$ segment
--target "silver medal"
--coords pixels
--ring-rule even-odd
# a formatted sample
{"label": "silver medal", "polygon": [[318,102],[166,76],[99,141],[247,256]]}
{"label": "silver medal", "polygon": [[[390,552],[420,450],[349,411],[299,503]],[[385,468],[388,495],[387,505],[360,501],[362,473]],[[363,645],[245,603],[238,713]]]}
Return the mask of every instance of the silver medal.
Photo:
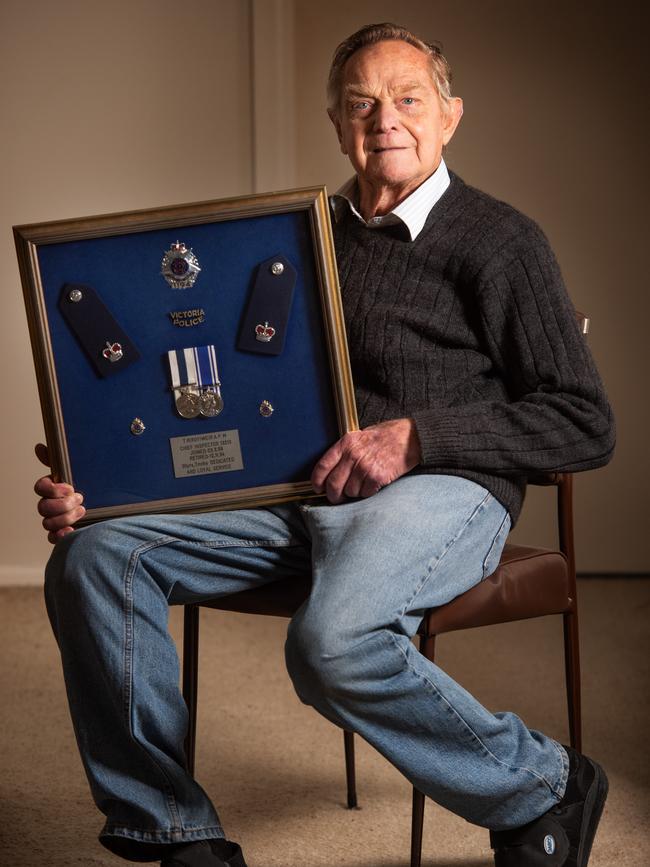
{"label": "silver medal", "polygon": [[200,402],[200,396],[196,393],[191,391],[187,388],[181,388],[179,394],[177,394],[175,402],[177,412],[181,417],[189,419],[197,417],[201,413]]}
{"label": "silver medal", "polygon": [[200,397],[200,412],[203,417],[213,417],[219,414],[223,408],[223,400],[221,396],[219,388],[206,388],[202,393]]}

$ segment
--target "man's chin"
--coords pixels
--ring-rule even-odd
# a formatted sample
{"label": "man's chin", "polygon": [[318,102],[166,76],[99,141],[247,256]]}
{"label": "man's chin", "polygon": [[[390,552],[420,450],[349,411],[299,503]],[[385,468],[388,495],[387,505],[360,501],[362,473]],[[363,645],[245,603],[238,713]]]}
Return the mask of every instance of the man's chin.
{"label": "man's chin", "polygon": [[426,176],[422,171],[422,165],[415,164],[409,151],[396,149],[369,154],[364,169],[358,174],[375,183],[398,184],[407,183],[412,179],[422,176],[422,180]]}

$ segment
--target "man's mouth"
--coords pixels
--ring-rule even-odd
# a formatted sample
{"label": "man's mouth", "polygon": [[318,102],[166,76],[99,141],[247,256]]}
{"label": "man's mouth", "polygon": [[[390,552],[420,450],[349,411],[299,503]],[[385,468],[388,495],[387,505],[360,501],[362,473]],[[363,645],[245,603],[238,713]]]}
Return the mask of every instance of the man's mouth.
{"label": "man's mouth", "polygon": [[395,146],[390,146],[386,147],[378,147],[371,149],[371,153],[377,154],[389,151],[400,150],[404,149],[403,147]]}

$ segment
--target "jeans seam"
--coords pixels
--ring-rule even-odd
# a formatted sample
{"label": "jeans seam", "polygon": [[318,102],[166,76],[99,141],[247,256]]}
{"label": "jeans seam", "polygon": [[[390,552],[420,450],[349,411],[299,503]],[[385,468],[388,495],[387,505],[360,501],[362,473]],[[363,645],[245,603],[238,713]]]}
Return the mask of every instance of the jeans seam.
{"label": "jeans seam", "polygon": [[552,743],[558,754],[562,766],[562,770],[557,788],[552,788],[553,793],[558,800],[561,800],[565,793],[569,772],[569,760],[566,752],[556,741],[552,740]]}
{"label": "jeans seam", "polygon": [[[156,829],[133,826],[123,823],[117,824],[106,824],[100,833],[99,838],[110,836],[118,837],[135,841],[136,842],[148,842],[145,837],[159,838],[163,836],[168,837],[174,835],[178,835],[179,829],[171,828],[167,829],[157,828]],[[194,835],[197,833],[215,833],[219,836],[224,836],[224,831],[221,825],[210,825],[208,826],[193,826],[183,827],[180,831]],[[158,842],[162,842],[158,838]]]}
{"label": "jeans seam", "polygon": [[492,495],[487,491],[485,496],[475,507],[467,519],[459,529],[454,537],[449,540],[442,551],[433,564],[429,563],[426,573],[420,583],[416,588],[411,596],[405,603],[398,616],[400,620],[412,607],[413,602],[421,592],[440,565],[448,552],[452,547],[460,538],[473,521],[478,514],[483,511],[487,501],[493,499]]}
{"label": "jeans seam", "polygon": [[510,514],[506,511],[503,519],[491,543],[482,565],[482,578],[484,579],[487,577],[486,570],[491,556],[497,542],[500,538],[501,534],[506,522],[510,520]]}
{"label": "jeans seam", "polygon": [[[131,553],[124,577],[124,651],[123,656],[124,676],[122,712],[132,740],[158,769],[162,776],[165,795],[172,825],[171,834],[184,830],[172,782],[163,766],[149,753],[134,734],[131,717],[133,702],[132,675],[133,669],[134,620],[133,613],[133,586],[135,574],[143,555],[154,549],[178,542],[178,538],[173,536],[162,536],[154,540],[151,540],[136,547]],[[226,542],[189,542],[185,544],[199,547],[288,547],[297,545],[293,540],[230,540]]]}
{"label": "jeans seam", "polygon": [[197,547],[219,548],[236,547],[304,547],[304,542],[292,539],[288,540],[283,539],[279,540],[267,539],[269,540],[231,540],[227,542],[210,541],[202,542],[190,542],[185,544]]}
{"label": "jeans seam", "polygon": [[425,682],[430,688],[447,706],[455,716],[471,734],[474,739],[497,764],[505,767],[511,770],[522,770],[526,771],[546,785],[552,793],[554,797],[558,797],[556,791],[549,781],[542,775],[533,769],[523,766],[514,767],[496,757],[489,749],[457,709],[427,676],[417,671],[410,662],[406,653],[397,640],[396,636],[392,633],[388,631],[387,633],[393,641],[396,647],[403,657],[407,667],[412,674]]}
{"label": "jeans seam", "polygon": [[133,589],[135,573],[143,555],[154,548],[163,546],[174,540],[174,537],[162,537],[139,546],[132,551],[124,577],[124,611],[125,617],[123,662],[124,666],[123,701],[123,712],[125,723],[133,741],[158,770],[162,777],[165,796],[172,826],[170,833],[177,833],[183,829],[179,810],[172,782],[162,765],[148,752],[135,735],[132,723],[133,694],[132,683],[134,640]]}

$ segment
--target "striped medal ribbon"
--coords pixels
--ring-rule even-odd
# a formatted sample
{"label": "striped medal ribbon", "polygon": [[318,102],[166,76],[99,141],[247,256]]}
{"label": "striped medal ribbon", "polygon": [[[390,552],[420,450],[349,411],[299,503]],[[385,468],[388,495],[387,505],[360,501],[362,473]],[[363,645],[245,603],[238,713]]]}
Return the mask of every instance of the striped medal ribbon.
{"label": "striped medal ribbon", "polygon": [[218,415],[223,408],[218,370],[214,344],[200,347],[190,347],[180,350],[169,350],[168,355],[172,387],[175,396],[176,410],[183,418],[194,418],[200,415],[210,417]]}

